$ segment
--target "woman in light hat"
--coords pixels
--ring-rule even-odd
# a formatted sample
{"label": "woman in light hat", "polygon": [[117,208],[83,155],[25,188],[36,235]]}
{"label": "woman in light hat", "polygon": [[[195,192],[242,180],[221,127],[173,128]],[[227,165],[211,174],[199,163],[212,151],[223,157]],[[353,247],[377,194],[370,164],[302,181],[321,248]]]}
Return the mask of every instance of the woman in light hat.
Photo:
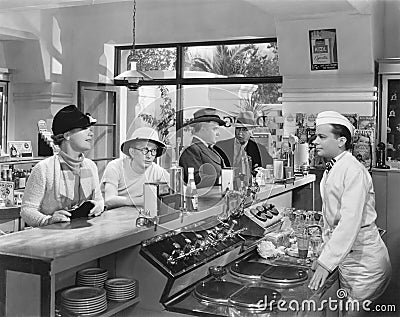
{"label": "woman in light hat", "polygon": [[93,161],[84,157],[84,152],[91,149],[93,134],[91,126],[97,121],[87,114],[83,114],[75,105],[70,105],[61,109],[55,116],[52,124],[53,140],[60,148],[60,152],[36,164],[26,184],[21,211],[21,216],[29,226],[41,226],[61,222],[69,222],[71,215],[71,210],[86,201],[91,201],[94,205],[88,216],[99,216],[105,208],[100,188],[97,167]]}
{"label": "woman in light hat", "polygon": [[313,142],[318,155],[330,161],[321,181],[320,189],[323,205],[324,227],[323,231],[324,247],[317,261],[316,270],[310,282],[309,287],[315,290],[323,285],[329,273],[338,268],[341,288],[347,291],[348,298],[355,300],[375,300],[382,294],[390,281],[391,267],[387,249],[379,234],[375,221],[376,217],[374,189],[370,174],[366,169],[349,151],[354,128],[348,119],[334,111],[325,111],[318,114],[316,121],[316,138]]}
{"label": "woman in light hat", "polygon": [[126,156],[116,159],[108,163],[101,182],[104,187],[105,205],[109,208],[114,208],[122,206],[144,206],[143,184],[150,182],[165,182],[169,183],[169,173],[163,168],[154,162],[155,158],[161,156],[165,151],[166,145],[159,140],[158,133],[153,129],[149,127],[140,127],[132,133],[131,137],[121,144],[121,150]]}

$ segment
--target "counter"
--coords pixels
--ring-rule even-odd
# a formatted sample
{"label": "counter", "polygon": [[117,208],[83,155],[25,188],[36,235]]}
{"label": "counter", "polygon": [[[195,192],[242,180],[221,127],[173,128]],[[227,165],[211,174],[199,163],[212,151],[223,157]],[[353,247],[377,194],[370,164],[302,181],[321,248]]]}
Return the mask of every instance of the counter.
{"label": "counter", "polygon": [[375,206],[377,213],[376,225],[380,228],[386,230],[386,234],[382,237],[387,246],[392,266],[392,276],[390,289],[392,290],[393,294],[400,292],[400,253],[399,249],[400,233],[400,198],[399,194],[400,182],[400,169],[378,169],[374,168],[371,173],[375,192]]}
{"label": "counter", "polygon": [[[139,213],[136,209],[129,207],[123,207],[107,211],[99,217],[88,220],[79,219],[70,223],[63,223],[25,230],[0,237],[0,316],[11,316],[15,315],[54,316],[55,312],[55,292],[60,289],[69,285],[73,281],[76,270],[86,265],[99,265],[100,261],[106,262],[109,255],[129,252],[130,248],[140,245],[142,241],[171,230],[177,229],[217,214],[221,212],[222,202],[220,194],[214,191],[211,195],[200,198],[200,212],[188,214],[182,214],[179,218],[155,228],[136,227],[135,220]],[[273,185],[266,186],[257,195],[257,199],[277,198],[288,194],[294,189],[308,185],[315,180],[315,175],[309,175],[303,178],[297,179],[293,184]],[[112,311],[107,311],[103,316],[108,316],[117,312],[121,309],[117,307]],[[114,274],[119,271],[113,258]],[[120,266],[127,266],[125,262]]]}

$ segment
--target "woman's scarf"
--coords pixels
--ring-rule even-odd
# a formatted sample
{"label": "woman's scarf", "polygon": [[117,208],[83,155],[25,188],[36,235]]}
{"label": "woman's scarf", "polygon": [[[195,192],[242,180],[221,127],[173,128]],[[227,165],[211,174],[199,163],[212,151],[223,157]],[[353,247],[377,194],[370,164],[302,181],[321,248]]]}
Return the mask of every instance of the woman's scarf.
{"label": "woman's scarf", "polygon": [[90,168],[89,168],[84,160],[85,158],[82,153],[77,160],[73,158],[61,150],[55,157],[54,171],[55,179],[56,192],[59,196],[60,201],[67,199],[71,201],[78,200],[74,197],[75,191],[75,182],[78,177],[80,185],[80,189],[79,189],[82,194],[81,200],[79,203],[91,198],[95,186],[94,179],[95,179]]}

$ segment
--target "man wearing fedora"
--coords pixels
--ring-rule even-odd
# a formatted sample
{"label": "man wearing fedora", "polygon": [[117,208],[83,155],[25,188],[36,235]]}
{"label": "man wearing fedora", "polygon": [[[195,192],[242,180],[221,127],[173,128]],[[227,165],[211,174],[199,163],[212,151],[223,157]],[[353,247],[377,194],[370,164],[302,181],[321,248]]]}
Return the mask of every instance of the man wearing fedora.
{"label": "man wearing fedora", "polygon": [[253,112],[249,111],[239,112],[234,125],[235,129],[235,137],[230,139],[223,140],[216,143],[215,148],[224,159],[225,167],[231,167],[238,166],[240,160],[242,156],[242,151],[245,151],[247,155],[251,158],[252,162],[251,170],[257,167],[264,167],[268,164],[272,164],[273,160],[264,146],[255,142],[251,138],[253,129],[257,126],[255,120]]}
{"label": "man wearing fedora", "polygon": [[220,154],[213,149],[213,145],[216,143],[216,139],[219,135],[219,126],[225,126],[225,122],[216,114],[216,110],[211,108],[204,108],[194,112],[194,118],[186,124],[192,126],[193,130],[193,136],[191,145],[186,148],[182,153],[179,160],[179,165],[183,167],[184,181],[188,182],[188,167],[194,167],[194,176],[195,182],[198,188],[211,187],[218,184],[219,178],[221,174],[221,170],[224,166],[224,158],[222,158]]}

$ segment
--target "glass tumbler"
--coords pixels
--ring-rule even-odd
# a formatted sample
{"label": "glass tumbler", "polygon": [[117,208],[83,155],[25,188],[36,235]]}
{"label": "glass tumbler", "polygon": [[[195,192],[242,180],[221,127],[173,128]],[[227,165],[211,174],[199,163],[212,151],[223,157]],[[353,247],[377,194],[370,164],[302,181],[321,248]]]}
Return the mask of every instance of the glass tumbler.
{"label": "glass tumbler", "polygon": [[308,254],[308,250],[310,241],[310,238],[308,234],[304,233],[299,233],[297,234],[296,234],[298,249],[298,255],[300,259],[299,263],[303,265],[306,265],[306,259]]}

